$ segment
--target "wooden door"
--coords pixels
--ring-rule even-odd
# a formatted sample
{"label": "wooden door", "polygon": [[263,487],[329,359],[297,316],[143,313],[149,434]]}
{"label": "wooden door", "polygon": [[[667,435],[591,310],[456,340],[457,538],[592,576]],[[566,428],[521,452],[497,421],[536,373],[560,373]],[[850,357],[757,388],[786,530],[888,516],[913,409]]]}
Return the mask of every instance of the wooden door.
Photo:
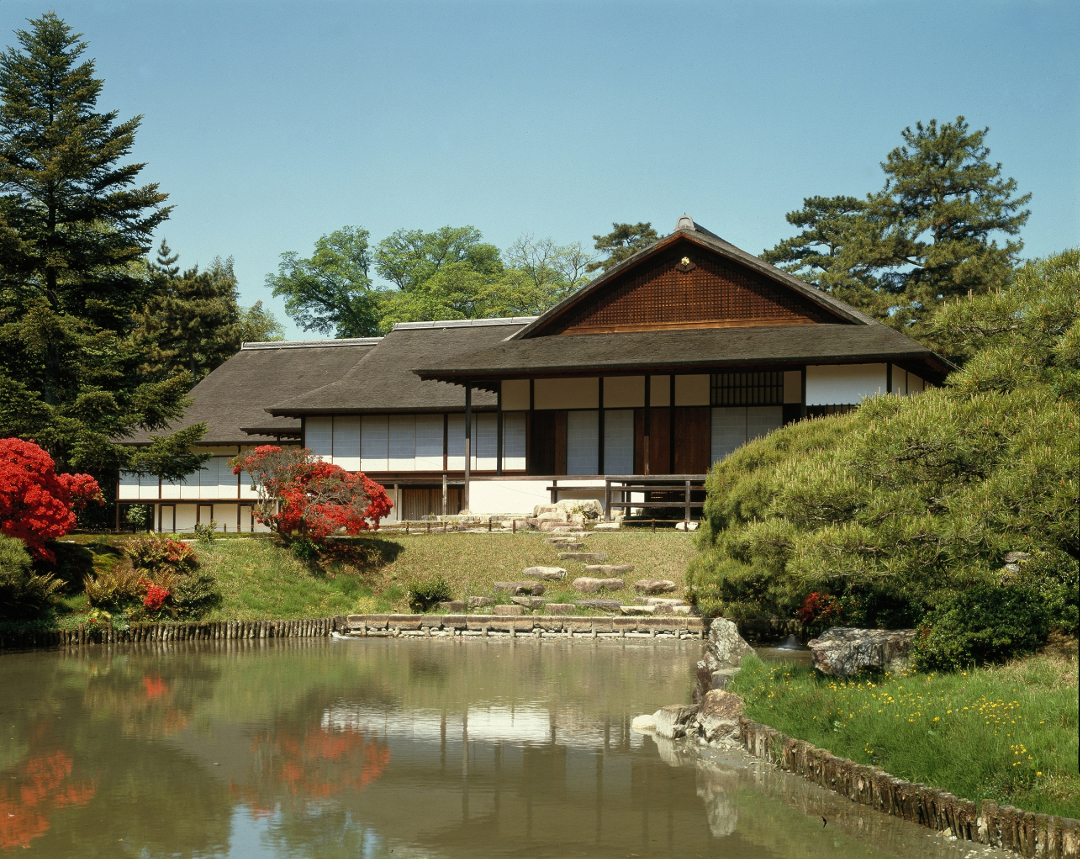
{"label": "wooden door", "polygon": [[675,458],[673,474],[703,474],[708,471],[710,463],[711,435],[710,407],[676,407],[675,412]]}

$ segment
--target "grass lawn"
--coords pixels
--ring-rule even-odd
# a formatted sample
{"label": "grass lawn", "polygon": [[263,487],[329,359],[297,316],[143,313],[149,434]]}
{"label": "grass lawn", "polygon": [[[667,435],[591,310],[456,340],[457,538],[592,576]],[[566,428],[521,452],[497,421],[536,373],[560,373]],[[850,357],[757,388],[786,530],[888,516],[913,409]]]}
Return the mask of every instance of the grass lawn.
{"label": "grass lawn", "polygon": [[[223,595],[222,604],[203,619],[210,620],[294,619],[337,614],[408,611],[407,594],[409,583],[441,576],[449,583],[454,599],[475,595],[495,597],[494,581],[523,579],[523,570],[530,566],[561,566],[569,570],[566,582],[546,582],[548,599],[566,602],[589,597],[571,590],[570,583],[576,576],[588,574],[581,562],[558,560],[558,548],[544,542],[543,535],[533,532],[479,534],[452,532],[439,534],[366,535],[348,542],[355,556],[366,560],[359,564],[347,558],[307,564],[280,547],[275,538],[265,536],[218,539],[211,544],[195,544],[201,569],[213,575]],[[635,564],[635,571],[625,576],[626,590],[596,595],[633,602],[633,582],[643,578],[667,578],[677,583],[676,597],[682,593],[685,568],[696,551],[692,534],[671,531],[591,533],[585,539],[585,551],[609,553],[609,563]],[[95,567],[111,565],[124,540],[111,537],[106,540],[79,540],[94,552]],[[85,596],[68,596],[59,608],[64,626],[77,624],[86,610]],[[496,601],[509,602],[508,595],[500,595]]]}
{"label": "grass lawn", "polygon": [[813,669],[763,663],[755,658],[746,659],[731,688],[746,699],[746,716],[856,762],[878,766],[894,776],[946,789],[955,795],[978,802],[987,799],[1031,811],[1080,818],[1080,777],[1078,773],[1078,667],[1076,641],[1056,652],[1025,658],[1006,665],[950,674],[916,673],[844,680],[818,676]]}

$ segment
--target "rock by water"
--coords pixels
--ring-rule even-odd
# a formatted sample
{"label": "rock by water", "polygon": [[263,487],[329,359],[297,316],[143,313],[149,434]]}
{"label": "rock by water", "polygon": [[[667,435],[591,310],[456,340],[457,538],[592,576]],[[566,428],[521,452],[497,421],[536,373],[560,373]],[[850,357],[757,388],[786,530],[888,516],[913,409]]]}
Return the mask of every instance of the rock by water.
{"label": "rock by water", "polygon": [[828,630],[821,636],[807,643],[812,653],[814,667],[826,675],[840,677],[851,677],[863,671],[885,671],[897,673],[910,667],[910,647],[915,633],[914,629],[898,630],[879,630],[836,627]]}

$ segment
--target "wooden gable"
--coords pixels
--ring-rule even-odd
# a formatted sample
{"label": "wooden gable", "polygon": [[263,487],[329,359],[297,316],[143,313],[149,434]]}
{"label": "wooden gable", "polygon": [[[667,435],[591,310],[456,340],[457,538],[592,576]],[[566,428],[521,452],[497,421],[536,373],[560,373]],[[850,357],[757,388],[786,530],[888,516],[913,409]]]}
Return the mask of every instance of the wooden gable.
{"label": "wooden gable", "polygon": [[580,301],[567,307],[529,335],[582,334],[700,328],[789,325],[847,322],[798,292],[710,249],[682,238],[583,295]]}

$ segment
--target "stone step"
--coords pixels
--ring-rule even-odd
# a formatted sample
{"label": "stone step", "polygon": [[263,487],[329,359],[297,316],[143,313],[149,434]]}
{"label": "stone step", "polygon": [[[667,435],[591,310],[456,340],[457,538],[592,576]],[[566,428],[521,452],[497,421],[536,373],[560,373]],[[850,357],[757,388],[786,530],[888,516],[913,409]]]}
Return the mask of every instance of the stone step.
{"label": "stone step", "polygon": [[494,605],[495,602],[493,598],[480,596],[470,596],[467,601],[467,606],[470,608],[476,608]]}
{"label": "stone step", "polygon": [[598,609],[613,612],[618,612],[621,606],[619,600],[593,599],[588,600],[583,600],[575,601],[575,605],[579,607]]}
{"label": "stone step", "polygon": [[528,596],[514,596],[510,600],[519,606],[532,610],[541,608],[549,601],[542,597]]}
{"label": "stone step", "polygon": [[525,610],[523,606],[519,605],[497,605],[493,607],[493,614],[497,616],[518,616],[523,615]]}
{"label": "stone step", "polygon": [[647,579],[636,582],[634,585],[635,590],[645,594],[653,595],[663,593],[670,593],[677,589],[676,583],[670,580],[656,579]]}
{"label": "stone step", "polygon": [[577,590],[583,593],[597,593],[601,590],[622,590],[625,586],[625,581],[620,578],[609,578],[579,577],[573,581],[572,586]]}
{"label": "stone step", "polygon": [[618,522],[600,522],[594,526],[593,530],[600,531],[613,531],[620,530],[622,524]]}
{"label": "stone step", "polygon": [[457,613],[464,612],[466,608],[466,603],[461,600],[439,602],[439,607],[451,613]]}
{"label": "stone step", "polygon": [[539,566],[526,568],[522,574],[532,579],[549,580],[564,580],[567,576],[567,569],[560,567],[554,567]]}
{"label": "stone step", "polygon": [[620,605],[619,610],[623,615],[636,616],[653,615],[657,613],[658,606],[632,605]]}
{"label": "stone step", "polygon": [[544,585],[537,581],[530,581],[498,582],[494,582],[494,588],[496,592],[509,593],[513,595],[524,595],[541,596],[545,590]]}
{"label": "stone step", "polygon": [[632,572],[634,569],[634,565],[628,564],[597,564],[595,565],[586,565],[585,569],[591,573],[599,574],[602,576],[618,576]]}
{"label": "stone step", "polygon": [[678,598],[648,597],[638,597],[637,602],[644,605],[655,605],[680,606],[689,604],[685,600]]}
{"label": "stone step", "polygon": [[565,542],[559,544],[555,547],[569,552],[573,552],[580,551],[585,548],[585,542]]}
{"label": "stone step", "polygon": [[577,607],[573,604],[547,603],[544,607],[544,614],[549,615],[572,615]]}
{"label": "stone step", "polygon": [[609,555],[605,553],[571,552],[559,552],[559,560],[569,560],[580,561],[584,563],[593,563],[598,564],[608,560]]}

